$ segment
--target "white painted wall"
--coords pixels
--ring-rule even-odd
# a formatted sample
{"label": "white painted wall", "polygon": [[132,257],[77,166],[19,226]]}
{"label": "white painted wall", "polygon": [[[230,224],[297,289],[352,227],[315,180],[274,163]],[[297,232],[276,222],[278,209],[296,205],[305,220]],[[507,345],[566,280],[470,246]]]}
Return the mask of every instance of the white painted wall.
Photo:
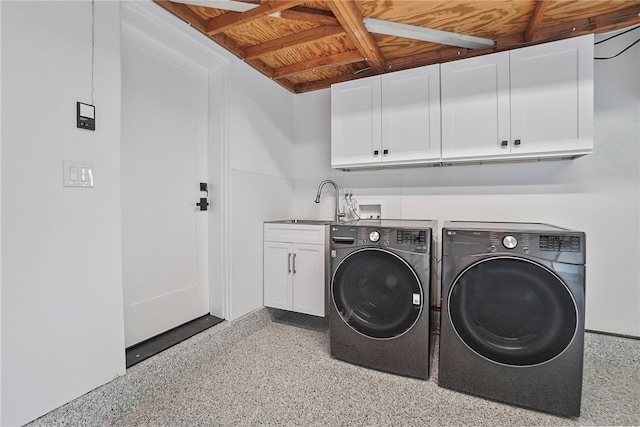
{"label": "white painted wall", "polygon": [[[2,68],[2,8],[0,4],[0,310],[2,306],[2,226],[2,179],[2,113],[2,86],[1,82]],[[0,314],[0,424],[2,423],[3,417],[2,408],[3,404],[2,381],[2,356],[3,352],[2,337],[3,325],[1,312]]]}
{"label": "white painted wall", "polygon": [[[122,301],[120,222],[120,6],[118,2],[95,2],[95,99],[97,122],[95,132],[76,129],[76,101],[91,102],[91,2],[4,2],[0,4],[1,15],[2,143],[1,189],[2,217],[2,306],[1,425],[21,425],[125,373]],[[62,184],[62,163],[64,159],[94,162],[95,189],[64,188]]]}
{"label": "white painted wall", "polygon": [[[23,424],[124,373],[124,350],[120,234],[120,7],[129,21],[151,32],[153,27],[166,26],[159,42],[168,43],[209,67],[213,93],[209,108],[215,113],[210,127],[211,201],[211,222],[223,232],[211,236],[212,274],[223,285],[212,299],[211,309],[233,319],[262,306],[262,221],[289,216],[292,209],[293,95],[267,79],[149,0],[136,2],[96,2],[96,58],[95,97],[98,130],[94,133],[75,129],[75,101],[90,102],[91,2],[1,2],[2,104],[2,146],[1,191],[2,215],[2,350],[1,425]],[[93,190],[62,188],[62,158],[95,162],[96,186]],[[34,117],[40,120],[34,125],[28,121]]]}
{"label": "white painted wall", "polygon": [[245,64],[237,61],[232,64],[231,70],[229,118],[230,164],[230,202],[231,292],[229,318],[236,318],[263,305],[263,246],[263,221],[287,218],[291,214],[293,203],[293,184],[290,178],[294,161],[293,95]]}
{"label": "white painted wall", "polygon": [[[330,169],[330,90],[325,90],[297,96],[295,100],[295,165],[294,172],[295,198],[293,216],[304,218],[331,218],[334,203],[332,197],[323,198],[319,206],[313,203],[317,186],[322,179],[333,178],[341,187],[354,189],[357,200],[361,203],[383,202],[383,217],[390,218],[452,220],[492,220],[545,222],[585,231],[587,235],[587,329],[640,336],[640,98],[640,45],[636,45],[617,59],[595,62],[595,149],[593,154],[575,160],[523,163],[475,165],[344,172]],[[629,45],[640,36],[640,29],[595,47],[597,55],[607,56]]]}

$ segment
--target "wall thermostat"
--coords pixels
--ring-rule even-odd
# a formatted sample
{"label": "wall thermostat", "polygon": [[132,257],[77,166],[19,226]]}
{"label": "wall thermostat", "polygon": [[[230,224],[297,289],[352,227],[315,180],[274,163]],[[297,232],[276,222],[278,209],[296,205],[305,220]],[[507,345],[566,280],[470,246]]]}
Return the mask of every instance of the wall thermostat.
{"label": "wall thermostat", "polygon": [[77,102],[77,127],[83,129],[95,131],[95,106],[88,104]]}

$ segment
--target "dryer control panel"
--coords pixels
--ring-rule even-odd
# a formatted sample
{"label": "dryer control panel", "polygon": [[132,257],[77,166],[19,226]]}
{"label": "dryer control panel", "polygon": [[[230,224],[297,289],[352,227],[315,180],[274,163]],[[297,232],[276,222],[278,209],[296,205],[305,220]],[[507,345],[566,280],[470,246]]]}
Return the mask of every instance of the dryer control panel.
{"label": "dryer control panel", "polygon": [[541,251],[549,251],[572,252],[580,252],[581,248],[581,241],[580,236],[562,235],[539,235],[539,247]]}
{"label": "dryer control panel", "polygon": [[517,254],[575,264],[583,264],[585,260],[585,234],[581,232],[539,233],[516,230],[481,230],[453,229],[443,228],[443,255],[461,255],[485,253],[500,253]]}

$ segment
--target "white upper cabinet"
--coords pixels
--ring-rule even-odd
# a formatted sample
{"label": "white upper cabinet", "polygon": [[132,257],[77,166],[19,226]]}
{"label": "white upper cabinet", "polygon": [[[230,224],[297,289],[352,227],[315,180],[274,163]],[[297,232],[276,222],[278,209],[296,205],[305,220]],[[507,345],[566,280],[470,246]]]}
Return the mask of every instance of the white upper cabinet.
{"label": "white upper cabinet", "polygon": [[386,165],[416,164],[440,161],[440,94],[439,65],[408,70],[332,85],[332,167],[337,168],[366,167]]}
{"label": "white upper cabinet", "polygon": [[496,161],[550,158],[572,158],[591,153],[593,149],[593,53],[593,34],[579,37],[425,67],[416,68],[332,85],[332,168],[376,167],[476,161]]}
{"label": "white upper cabinet", "polygon": [[538,45],[523,49],[511,51],[511,136],[513,143],[511,157],[528,156],[532,154],[549,155],[565,154],[569,156],[591,153],[593,148],[593,98],[594,42],[592,35],[551,43]]}
{"label": "white upper cabinet", "polygon": [[426,161],[440,161],[440,78],[438,66],[429,66],[381,75],[382,87],[382,153],[381,162],[389,164],[399,164],[422,163]]}
{"label": "white upper cabinet", "polygon": [[[331,149],[332,167],[342,167],[379,162],[381,145],[381,79],[377,76],[372,78],[366,78],[333,85],[331,89]],[[377,155],[373,154],[377,151]]]}
{"label": "white upper cabinet", "polygon": [[509,52],[494,54],[442,64],[442,155],[443,159],[464,158],[486,158],[500,156],[508,153],[510,136],[509,68]]}
{"label": "white upper cabinet", "polygon": [[589,35],[556,42],[442,64],[441,69],[442,105],[442,157],[444,161],[539,158],[548,157],[573,157],[590,153],[593,148],[593,36]]}

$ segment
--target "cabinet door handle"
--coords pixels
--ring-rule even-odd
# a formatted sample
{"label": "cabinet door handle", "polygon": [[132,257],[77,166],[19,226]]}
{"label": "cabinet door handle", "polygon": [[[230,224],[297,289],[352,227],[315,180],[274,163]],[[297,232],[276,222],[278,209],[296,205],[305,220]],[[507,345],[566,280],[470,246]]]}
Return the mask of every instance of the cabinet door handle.
{"label": "cabinet door handle", "polygon": [[508,142],[507,140],[503,140],[502,142],[501,140],[501,145],[502,147],[506,147],[508,146]]}
{"label": "cabinet door handle", "polygon": [[379,152],[378,150],[374,150],[374,156],[376,156],[380,153]]}
{"label": "cabinet door handle", "polygon": [[294,252],[293,257],[293,273],[296,274],[296,255]]}
{"label": "cabinet door handle", "polygon": [[515,141],[514,139],[514,145],[517,146],[521,145],[521,141],[520,139],[516,139]]}
{"label": "cabinet door handle", "polygon": [[386,149],[384,151],[383,149],[383,154],[386,155],[390,152],[388,151],[390,150]]}
{"label": "cabinet door handle", "polygon": [[289,253],[288,256],[288,272],[290,273],[292,272],[291,265],[291,255],[293,254]]}

